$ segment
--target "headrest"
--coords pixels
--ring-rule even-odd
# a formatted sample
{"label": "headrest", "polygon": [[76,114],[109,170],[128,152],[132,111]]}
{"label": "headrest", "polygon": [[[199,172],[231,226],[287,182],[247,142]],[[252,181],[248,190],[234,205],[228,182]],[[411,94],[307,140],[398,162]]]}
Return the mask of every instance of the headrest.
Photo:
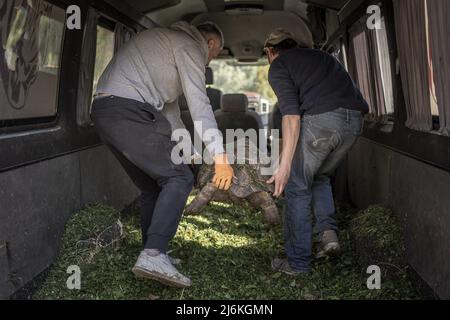
{"label": "headrest", "polygon": [[206,74],[205,72],[206,80],[206,85],[210,85],[214,84],[214,80],[213,71],[211,67],[206,67]]}
{"label": "headrest", "polygon": [[180,110],[181,111],[188,111],[189,109],[187,101],[184,95],[183,95],[179,97],[178,102]]}
{"label": "headrest", "polygon": [[246,95],[244,94],[225,94],[222,96],[221,105],[221,110],[224,112],[246,112],[248,109],[248,99]]}

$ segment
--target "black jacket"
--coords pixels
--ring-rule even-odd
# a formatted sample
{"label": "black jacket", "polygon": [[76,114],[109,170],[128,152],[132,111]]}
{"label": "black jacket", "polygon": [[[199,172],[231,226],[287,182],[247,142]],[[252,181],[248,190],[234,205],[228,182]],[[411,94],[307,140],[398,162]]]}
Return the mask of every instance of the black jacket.
{"label": "black jacket", "polygon": [[345,108],[355,110],[359,110],[364,113],[368,112],[369,108],[361,93],[342,64],[331,55],[323,51],[304,48],[294,48],[281,53],[272,63],[269,72],[269,81],[278,99],[280,110],[283,116],[288,115],[308,115],[325,113],[340,108]]}

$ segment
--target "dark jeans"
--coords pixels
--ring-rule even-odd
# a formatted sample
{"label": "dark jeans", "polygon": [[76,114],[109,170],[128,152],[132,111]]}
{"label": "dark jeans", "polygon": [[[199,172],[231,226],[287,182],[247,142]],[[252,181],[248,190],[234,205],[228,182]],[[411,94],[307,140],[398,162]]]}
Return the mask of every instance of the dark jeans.
{"label": "dark jeans", "polygon": [[137,187],[141,190],[141,225],[144,247],[150,249],[157,249],[165,253],[169,242],[175,235],[188,197],[192,189],[193,183],[193,174],[187,165],[175,165],[171,160],[171,151],[175,144],[171,139],[171,128],[168,120],[151,105],[128,99],[112,96],[94,99],[91,116],[102,140],[110,149],[120,162]]}
{"label": "dark jeans", "polygon": [[286,207],[284,218],[285,250],[291,267],[300,271],[310,271],[310,263],[312,252],[312,236],[313,232],[311,210],[314,214],[316,225],[316,232],[321,233],[328,230],[338,231],[335,215],[335,210],[330,177],[361,134],[363,127],[363,117],[361,112],[344,109],[338,109],[334,111],[317,115],[304,116],[301,122],[301,134],[292,166],[291,176],[285,191],[286,201]]}

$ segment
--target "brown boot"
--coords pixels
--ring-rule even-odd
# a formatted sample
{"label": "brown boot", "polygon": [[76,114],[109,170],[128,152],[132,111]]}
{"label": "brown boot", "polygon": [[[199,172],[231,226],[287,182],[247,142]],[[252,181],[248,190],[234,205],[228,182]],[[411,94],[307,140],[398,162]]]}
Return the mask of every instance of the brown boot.
{"label": "brown boot", "polygon": [[330,230],[322,233],[320,237],[320,245],[317,253],[315,257],[319,259],[327,256],[332,257],[338,256],[341,250],[337,234],[334,230]]}

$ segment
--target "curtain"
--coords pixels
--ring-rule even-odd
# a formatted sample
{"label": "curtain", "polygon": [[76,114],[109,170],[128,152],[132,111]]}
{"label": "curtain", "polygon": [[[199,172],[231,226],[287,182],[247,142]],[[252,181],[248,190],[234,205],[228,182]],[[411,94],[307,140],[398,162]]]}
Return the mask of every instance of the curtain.
{"label": "curtain", "polygon": [[436,93],[438,104],[440,123],[440,132],[445,135],[450,136],[450,0],[427,0],[427,5],[429,18],[430,38],[430,43],[434,68]]}
{"label": "curtain", "polygon": [[131,38],[135,33],[133,30],[127,27],[118,21],[115,26],[114,35],[115,36],[114,43],[114,52],[117,52],[119,48],[129,40],[131,39]]}
{"label": "curtain", "polygon": [[388,118],[387,117],[385,98],[383,83],[383,77],[381,61],[381,57],[378,53],[384,48],[380,48],[377,39],[378,30],[367,30],[367,36],[369,52],[369,56],[371,63],[372,69],[372,85],[375,113],[374,111],[374,116],[376,121],[382,123],[387,123]]}
{"label": "curtain", "polygon": [[373,78],[371,64],[371,60],[369,48],[369,43],[366,31],[365,30],[365,24],[361,21],[359,21],[349,30],[350,34],[350,55],[352,58],[349,64],[349,71],[357,84],[363,96],[366,100],[369,106],[369,113],[366,117],[366,120],[373,121],[377,118],[377,101],[376,96],[372,87]]}
{"label": "curtain", "polygon": [[427,40],[426,36],[425,13],[425,0],[394,0],[394,8],[396,32],[399,59],[400,63],[400,70],[406,106],[407,116],[406,126],[412,129],[423,131],[428,131],[432,130],[432,122],[428,70]]}
{"label": "curtain", "polygon": [[392,115],[394,112],[394,105],[393,82],[393,75],[391,65],[391,58],[389,52],[389,45],[387,35],[386,25],[383,17],[382,22],[382,29],[376,31],[376,38],[378,52],[381,81],[382,81],[385,106],[385,111],[386,115],[383,120],[388,118],[387,115]]}
{"label": "curtain", "polygon": [[92,98],[93,83],[92,78],[94,73],[95,63],[95,57],[97,37],[97,24],[99,15],[95,9],[89,8],[86,19],[83,35],[82,49],[80,69],[80,74],[78,88],[77,113],[77,121],[78,125],[83,126],[89,125],[91,123],[90,118],[90,109]]}
{"label": "curtain", "polygon": [[339,59],[347,71],[349,70],[348,62],[348,58],[346,50],[344,39],[341,38],[339,42]]}

